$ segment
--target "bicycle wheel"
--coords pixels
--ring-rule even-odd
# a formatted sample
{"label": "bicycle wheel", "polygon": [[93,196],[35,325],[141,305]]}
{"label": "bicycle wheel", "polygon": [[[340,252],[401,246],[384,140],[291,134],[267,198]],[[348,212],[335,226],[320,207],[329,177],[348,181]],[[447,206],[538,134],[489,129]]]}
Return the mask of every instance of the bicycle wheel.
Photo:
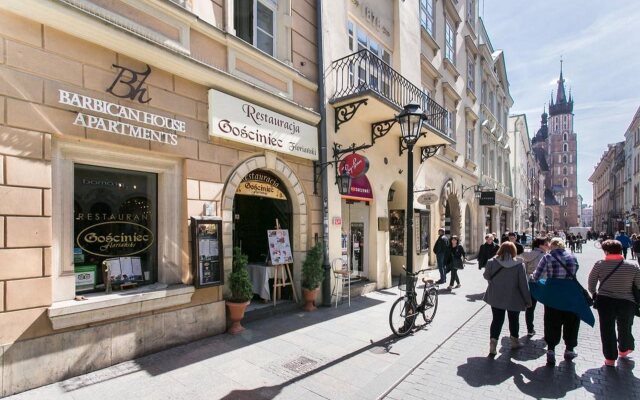
{"label": "bicycle wheel", "polygon": [[407,296],[403,296],[395,301],[390,311],[389,318],[389,322],[391,330],[396,336],[401,337],[405,336],[410,333],[414,326],[416,317],[414,304]]}
{"label": "bicycle wheel", "polygon": [[438,294],[437,289],[434,287],[427,290],[425,294],[425,298],[423,302],[423,309],[421,313],[424,320],[425,324],[431,323],[435,316],[437,310],[438,304]]}

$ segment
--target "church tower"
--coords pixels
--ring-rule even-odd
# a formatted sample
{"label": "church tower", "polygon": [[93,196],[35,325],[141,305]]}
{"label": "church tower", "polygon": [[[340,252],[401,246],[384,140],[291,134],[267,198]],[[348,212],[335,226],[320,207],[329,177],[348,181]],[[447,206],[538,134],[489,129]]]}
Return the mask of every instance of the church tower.
{"label": "church tower", "polygon": [[560,76],[557,82],[555,101],[552,94],[549,106],[547,153],[550,170],[546,181],[547,196],[552,198],[552,202],[546,203],[553,209],[553,221],[549,221],[554,230],[563,230],[568,231],[569,227],[578,225],[577,159],[577,136],[574,129],[573,99],[570,91],[567,99],[561,59]]}

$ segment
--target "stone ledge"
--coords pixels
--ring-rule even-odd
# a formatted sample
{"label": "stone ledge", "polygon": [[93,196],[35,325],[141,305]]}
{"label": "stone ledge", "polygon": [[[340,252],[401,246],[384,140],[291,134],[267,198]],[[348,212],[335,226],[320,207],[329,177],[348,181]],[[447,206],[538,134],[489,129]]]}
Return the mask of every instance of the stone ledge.
{"label": "stone ledge", "polygon": [[83,301],[68,300],[54,303],[47,311],[54,330],[94,323],[125,316],[138,314],[189,303],[195,291],[195,287],[179,284],[167,286],[159,284],[145,287],[132,291],[119,293],[88,295],[88,299]]}

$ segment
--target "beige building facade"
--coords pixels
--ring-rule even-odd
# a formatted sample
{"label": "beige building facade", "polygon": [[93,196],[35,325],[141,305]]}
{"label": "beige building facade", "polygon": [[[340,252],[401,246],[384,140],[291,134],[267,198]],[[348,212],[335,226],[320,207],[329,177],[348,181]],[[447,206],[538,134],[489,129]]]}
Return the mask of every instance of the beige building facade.
{"label": "beige building facade", "polygon": [[[319,123],[315,1],[125,1],[2,1],[0,3],[0,265],[0,394],[4,396],[107,366],[180,343],[224,332],[226,320],[224,300],[233,246],[240,246],[252,262],[263,261],[267,250],[267,229],[276,228],[276,221],[291,234],[294,288],[299,292],[300,266],[308,247],[322,232],[321,199],[313,194],[313,161],[318,160],[317,127]],[[190,221],[206,222],[194,232]],[[256,220],[256,209],[262,210],[262,220]]]}

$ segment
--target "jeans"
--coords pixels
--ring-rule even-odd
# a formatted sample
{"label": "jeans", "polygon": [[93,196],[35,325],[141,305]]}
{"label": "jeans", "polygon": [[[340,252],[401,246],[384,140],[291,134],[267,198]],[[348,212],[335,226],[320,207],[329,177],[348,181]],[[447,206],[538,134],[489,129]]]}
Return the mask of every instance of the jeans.
{"label": "jeans", "polygon": [[[621,351],[634,350],[634,338],[632,334],[632,328],[634,317],[634,311],[635,303],[627,300],[617,299],[604,296],[598,296],[598,308],[600,331],[603,354],[606,359],[615,360],[618,358],[618,349]],[[616,326],[617,328],[617,338],[616,335]]]}
{"label": "jeans", "polygon": [[532,299],[532,306],[526,309],[525,314],[525,319],[528,332],[530,332],[534,331],[534,317],[537,300],[533,298]]}
{"label": "jeans", "polygon": [[558,310],[554,308],[545,305],[544,314],[544,338],[549,350],[553,351],[559,343],[562,336],[567,350],[572,351],[577,345],[577,341],[580,322],[578,315],[572,312]]}
{"label": "jeans", "polygon": [[505,314],[506,312],[508,314],[509,328],[510,336],[515,337],[519,337],[519,311],[509,311],[492,307],[492,313],[493,317],[490,328],[490,339],[499,339],[503,324],[504,324]]}
{"label": "jeans", "polygon": [[442,253],[440,254],[436,254],[436,259],[438,268],[440,275],[440,279],[441,283],[446,281],[445,262],[445,255],[446,254]]}
{"label": "jeans", "polygon": [[623,247],[623,254],[625,260],[627,257],[628,247]]}
{"label": "jeans", "polygon": [[449,287],[454,285],[454,281],[458,283],[456,284],[460,284],[460,281],[458,275],[458,270],[454,268],[452,268],[451,271],[451,279]]}

